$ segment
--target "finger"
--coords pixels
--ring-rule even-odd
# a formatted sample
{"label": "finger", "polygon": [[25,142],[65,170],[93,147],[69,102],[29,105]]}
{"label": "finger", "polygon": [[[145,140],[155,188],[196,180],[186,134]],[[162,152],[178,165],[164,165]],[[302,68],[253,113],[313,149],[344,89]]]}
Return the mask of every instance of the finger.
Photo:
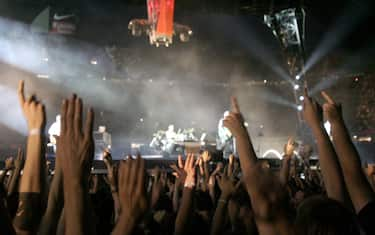
{"label": "finger", "polygon": [[137,179],[138,176],[137,171],[139,167],[140,162],[140,158],[137,157],[135,160],[130,160],[131,164],[130,172],[129,185],[129,191],[130,189],[132,194],[133,193],[136,191]]}
{"label": "finger", "polygon": [[126,170],[124,180],[124,184],[125,190],[128,192],[126,193],[131,193],[130,185],[131,175],[131,170],[133,163],[133,162],[132,158],[128,158],[130,159],[126,160],[125,168]]}
{"label": "finger", "polygon": [[76,98],[78,99],[75,99],[75,103],[74,118],[74,130],[76,134],[81,136],[82,134],[82,100],[80,98]]}
{"label": "finger", "polygon": [[85,124],[84,137],[87,140],[92,139],[93,126],[94,122],[94,113],[93,109],[90,108],[87,113],[87,115]]}
{"label": "finger", "polygon": [[305,100],[309,98],[308,91],[308,89],[306,85],[304,88],[304,96]]}
{"label": "finger", "polygon": [[324,99],[330,104],[335,104],[335,101],[324,91],[322,91],[321,94]]}
{"label": "finger", "polygon": [[66,118],[66,125],[67,131],[72,131],[73,125],[73,121],[75,102],[76,96],[74,93],[73,96],[68,100],[68,104]]}
{"label": "finger", "polygon": [[237,99],[236,97],[232,96],[231,99],[231,104],[232,112],[236,113],[240,113],[240,110]]}
{"label": "finger", "polygon": [[184,166],[183,162],[182,157],[181,155],[178,155],[178,166],[179,168],[183,168]]}
{"label": "finger", "polygon": [[138,163],[137,176],[136,193],[136,194],[138,197],[145,193],[145,188],[145,163],[144,158],[143,160],[140,156],[136,159],[140,162]]}
{"label": "finger", "polygon": [[229,165],[225,166],[224,171],[224,176],[228,176],[229,178],[228,171],[228,166]]}
{"label": "finger", "polygon": [[62,102],[60,114],[61,114],[61,134],[67,133],[66,132],[66,128],[67,122],[66,117],[67,119],[67,113],[68,101],[64,99]]}
{"label": "finger", "polygon": [[19,102],[21,105],[23,109],[23,105],[25,102],[24,87],[24,80],[20,80],[18,84],[18,94]]}
{"label": "finger", "polygon": [[119,166],[118,172],[118,176],[119,188],[120,190],[126,188],[124,185],[125,181],[125,177],[126,171],[125,167],[126,163],[125,161],[120,161]]}

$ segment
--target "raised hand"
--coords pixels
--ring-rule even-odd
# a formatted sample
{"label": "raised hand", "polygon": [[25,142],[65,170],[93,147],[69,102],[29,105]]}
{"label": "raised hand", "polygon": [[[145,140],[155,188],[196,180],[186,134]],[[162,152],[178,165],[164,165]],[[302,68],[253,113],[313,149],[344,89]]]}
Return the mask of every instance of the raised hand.
{"label": "raised hand", "polygon": [[310,127],[317,127],[321,125],[323,121],[322,109],[320,105],[310,97],[309,98],[308,92],[306,87],[305,86],[304,93],[303,112],[303,117],[304,119]]}
{"label": "raised hand", "polygon": [[237,100],[235,97],[232,97],[231,100],[231,104],[232,108],[230,114],[225,118],[223,122],[224,126],[228,128],[235,137],[239,135],[244,134],[245,131],[246,133],[246,128],[244,125],[244,121],[241,113],[239,107]]}
{"label": "raised hand", "polygon": [[194,162],[195,164],[194,154],[188,154],[184,165],[184,170],[186,174],[186,178],[185,180],[184,187],[188,187],[191,188],[195,186],[195,177],[196,175],[195,166]]}
{"label": "raised hand", "polygon": [[194,187],[195,185],[195,165],[194,154],[188,154],[186,158],[185,163],[182,160],[182,156],[178,155],[178,166],[174,165],[176,164],[169,166],[175,171],[174,175],[178,178],[180,183],[186,186],[189,185],[189,187]]}
{"label": "raised hand", "polygon": [[217,182],[219,187],[221,191],[221,198],[227,200],[234,194],[239,187],[240,185],[240,181],[236,182],[233,176],[232,175],[228,175],[228,167],[225,167],[224,172],[224,173],[219,176],[216,177]]}
{"label": "raised hand", "polygon": [[322,91],[321,94],[325,100],[326,101],[323,105],[323,111],[324,115],[329,122],[334,124],[340,121],[342,121],[342,108],[341,104],[336,104],[335,102],[326,92]]}
{"label": "raised hand", "polygon": [[112,158],[112,157],[109,151],[107,150],[105,150],[103,154],[103,160],[106,166],[107,170],[107,174],[106,181],[109,185],[111,189],[112,192],[117,192],[117,170],[116,165],[113,165]]}
{"label": "raised hand", "polygon": [[87,180],[93,157],[94,144],[92,134],[94,114],[91,109],[88,111],[84,127],[82,127],[82,100],[73,95],[71,99],[63,101],[61,108],[61,134],[59,140],[60,148],[62,157],[60,161],[64,176],[64,181],[70,182],[73,181],[83,182]]}
{"label": "raised hand", "polygon": [[74,95],[68,100],[63,100],[61,108],[61,133],[58,142],[57,153],[60,158],[59,163],[61,167],[63,177],[64,199],[64,205],[66,229],[66,234],[86,234],[92,232],[92,227],[89,225],[91,216],[88,203],[89,192],[88,183],[92,159],[93,159],[94,147],[92,134],[94,114],[91,109],[88,111],[84,127],[82,127],[82,100]]}
{"label": "raised hand", "polygon": [[15,168],[20,169],[22,169],[24,165],[25,159],[24,154],[21,148],[18,148],[18,151],[16,159],[14,160],[14,164]]}
{"label": "raised hand", "polygon": [[[114,234],[126,234],[131,230],[132,230],[131,226],[135,226],[137,222],[144,214],[148,208],[148,204],[146,196],[145,175],[145,162],[139,155],[134,161],[131,157],[127,160],[121,161],[119,168],[119,197],[121,209],[121,212],[118,224],[114,230]],[[129,222],[133,223],[130,226]]]}
{"label": "raised hand", "polygon": [[165,171],[161,171],[158,166],[154,170],[154,176],[153,174],[154,180],[152,185],[151,194],[151,208],[155,208],[160,198],[166,187],[167,181],[167,174]]}
{"label": "raised hand", "polygon": [[18,88],[18,96],[20,105],[24,115],[27,121],[29,131],[33,131],[36,134],[42,133],[41,132],[45,125],[45,112],[43,104],[38,101],[35,95],[30,96],[27,100],[25,99],[24,88],[24,82],[22,79],[19,83]]}

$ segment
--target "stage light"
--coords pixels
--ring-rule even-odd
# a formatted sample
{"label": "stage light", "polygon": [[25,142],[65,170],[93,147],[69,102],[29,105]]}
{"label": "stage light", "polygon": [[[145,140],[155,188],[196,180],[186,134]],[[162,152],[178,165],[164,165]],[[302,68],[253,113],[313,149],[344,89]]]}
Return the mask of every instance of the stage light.
{"label": "stage light", "polygon": [[301,87],[297,84],[294,85],[294,90],[297,90]]}
{"label": "stage light", "polygon": [[98,63],[99,62],[95,59],[91,59],[90,63],[93,65],[97,65]]}
{"label": "stage light", "polygon": [[303,110],[303,106],[302,105],[298,105],[297,108],[298,111],[302,111]]}
{"label": "stage light", "polygon": [[304,100],[304,96],[299,96],[299,100],[302,101]]}

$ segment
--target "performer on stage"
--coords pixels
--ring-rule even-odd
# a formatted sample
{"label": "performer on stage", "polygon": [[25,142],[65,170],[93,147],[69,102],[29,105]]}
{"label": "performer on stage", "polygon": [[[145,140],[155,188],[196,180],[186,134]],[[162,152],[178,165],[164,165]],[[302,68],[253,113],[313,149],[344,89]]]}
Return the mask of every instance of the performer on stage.
{"label": "performer on stage", "polygon": [[235,141],[233,136],[229,129],[224,126],[223,123],[224,119],[229,115],[229,111],[225,111],[223,117],[219,120],[218,127],[218,134],[216,140],[216,149],[222,151],[223,151],[223,158],[228,159],[230,155],[235,153],[235,145],[234,141]]}
{"label": "performer on stage", "polygon": [[50,143],[49,142],[48,146],[53,146],[53,149],[55,153],[56,151],[56,144],[57,142],[55,136],[60,136],[61,124],[61,115],[57,115],[56,117],[56,121],[51,125],[48,131]]}

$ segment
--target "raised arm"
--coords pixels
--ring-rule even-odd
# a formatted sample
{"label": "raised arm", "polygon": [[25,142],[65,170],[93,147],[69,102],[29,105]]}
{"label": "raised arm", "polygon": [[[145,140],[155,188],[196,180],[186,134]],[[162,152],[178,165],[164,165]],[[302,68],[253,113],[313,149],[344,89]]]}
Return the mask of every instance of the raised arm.
{"label": "raised arm", "polygon": [[49,193],[48,198],[47,208],[45,213],[42,218],[39,228],[39,234],[41,235],[56,234],[57,229],[59,221],[64,205],[63,181],[63,177],[61,168],[60,159],[63,157],[61,153],[61,148],[59,144],[59,139],[57,142],[57,148],[55,166],[55,173],[51,184]]}
{"label": "raised arm", "polygon": [[224,171],[224,172],[221,176],[217,176],[217,180],[219,187],[221,191],[220,197],[218,201],[214,216],[212,221],[211,230],[211,235],[218,235],[223,234],[225,226],[225,220],[228,210],[228,203],[232,196],[238,188],[240,186],[240,182],[235,182],[232,173],[228,173],[228,166],[227,166]]}
{"label": "raised arm", "polygon": [[146,195],[145,176],[145,164],[143,160],[139,155],[136,160],[129,159],[120,163],[119,168],[119,176],[118,180],[119,184],[119,195],[121,208],[121,212],[119,218],[115,227],[112,234],[115,235],[128,235],[132,234],[136,226],[144,215],[148,209],[148,204]]}
{"label": "raised arm", "polygon": [[114,165],[112,161],[112,157],[109,151],[105,149],[103,159],[107,169],[107,176],[106,181],[110,188],[112,196],[114,203],[114,220],[115,224],[117,220],[118,219],[121,208],[120,207],[119,197],[118,193],[117,174],[117,169],[116,165]]}
{"label": "raised arm", "polygon": [[289,179],[290,165],[291,158],[293,157],[295,148],[294,143],[294,139],[290,138],[289,138],[287,143],[284,148],[284,156],[282,161],[282,165],[280,171],[280,182],[284,185],[286,185],[287,184]]}
{"label": "raised arm", "polygon": [[14,162],[15,167],[10,179],[8,183],[7,192],[8,197],[12,195],[18,190],[17,187],[19,182],[21,170],[23,169],[24,163],[25,162],[24,155],[22,149],[19,148],[18,151],[17,157]]}
{"label": "raised arm", "polygon": [[331,124],[332,128],[333,143],[334,143],[340,165],[342,170],[345,183],[354,207],[357,213],[371,201],[375,200],[375,196],[367,179],[361,168],[361,164],[359,155],[351,140],[350,135],[346,127],[343,119],[340,105],[336,104],[334,100],[326,93],[322,91],[322,96],[325,98],[326,102],[323,106],[323,110],[326,117]]}
{"label": "raised arm", "polygon": [[[232,106],[230,114],[225,118],[224,122],[224,126],[228,128],[236,139],[236,145],[240,160],[241,166],[243,168],[248,169],[254,166],[257,161],[256,153],[255,152],[249,135],[244,125],[244,121],[236,98],[232,96],[231,101],[231,106]],[[247,175],[248,171],[245,171],[243,173]]]}
{"label": "raised arm", "polygon": [[236,139],[244,182],[249,195],[255,216],[255,220],[258,228],[259,234],[265,234],[269,235],[274,234],[293,234],[293,228],[292,223],[288,215],[288,202],[289,200],[286,189],[281,183],[279,177],[275,177],[268,169],[263,169],[261,164],[256,162],[256,156],[251,143],[241,115],[236,100],[232,97],[232,113],[224,120],[224,124],[232,133]]}
{"label": "raised arm", "polygon": [[188,227],[190,219],[193,209],[193,196],[196,184],[195,179],[195,171],[194,154],[188,154],[184,167],[182,170],[186,176],[183,189],[181,203],[177,215],[175,225],[175,230],[174,234],[176,235],[189,234],[189,227]]}
{"label": "raised arm", "polygon": [[82,126],[82,101],[74,95],[70,100],[64,100],[61,109],[61,135],[59,139],[59,144],[61,148],[61,155],[63,156],[60,160],[63,177],[64,199],[65,221],[65,225],[66,234],[78,235],[83,234],[89,234],[91,227],[89,223],[90,212],[88,202],[88,178],[93,157],[94,146],[92,134],[93,122],[94,115],[91,109],[88,111],[84,129]]}
{"label": "raised arm", "polygon": [[323,115],[321,106],[311,98],[309,97],[307,91],[305,87],[303,117],[306,122],[311,129],[315,138],[317,142],[318,152],[319,156],[319,160],[324,183],[327,193],[328,197],[334,199],[343,203],[345,202],[345,187],[339,163],[335,151],[328,135],[324,127],[323,120]]}
{"label": "raised arm", "polygon": [[18,93],[20,105],[27,122],[28,128],[27,148],[26,153],[26,159],[20,184],[19,193],[19,203],[16,216],[14,220],[14,223],[16,230],[26,232],[34,232],[38,225],[41,217],[41,193],[43,189],[45,173],[45,161],[43,143],[43,135],[45,127],[45,112],[43,104],[39,102],[35,96],[30,96],[26,101],[24,93],[24,81],[19,81]]}
{"label": "raised arm", "polygon": [[[5,166],[2,173],[0,175],[0,183],[1,187],[3,187],[4,181],[8,173],[11,173],[14,167],[14,162],[13,157],[7,157],[9,158],[5,159]],[[6,186],[5,190],[7,191],[8,186],[7,188]]]}

